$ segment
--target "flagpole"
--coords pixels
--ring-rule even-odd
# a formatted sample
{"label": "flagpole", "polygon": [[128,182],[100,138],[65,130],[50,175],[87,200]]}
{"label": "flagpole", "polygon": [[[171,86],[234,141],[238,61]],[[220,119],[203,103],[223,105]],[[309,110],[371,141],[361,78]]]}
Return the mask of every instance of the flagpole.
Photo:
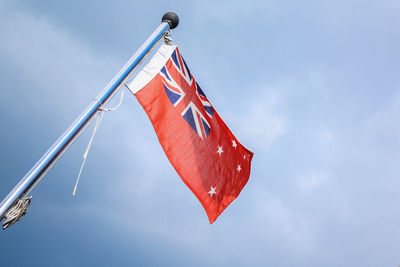
{"label": "flagpole", "polygon": [[[134,69],[159,41],[169,29],[175,28],[179,22],[178,16],[172,12],[167,12],[162,18],[162,22],[157,28],[143,44],[99,94],[70,126],[49,149],[37,162],[32,168],[21,180],[14,188],[4,199],[0,204],[0,223],[4,218],[8,211],[21,199],[26,196],[37,183],[57,161],[73,142],[84,130],[90,121],[103,105],[104,107],[112,98]],[[4,230],[8,225],[3,226]]]}

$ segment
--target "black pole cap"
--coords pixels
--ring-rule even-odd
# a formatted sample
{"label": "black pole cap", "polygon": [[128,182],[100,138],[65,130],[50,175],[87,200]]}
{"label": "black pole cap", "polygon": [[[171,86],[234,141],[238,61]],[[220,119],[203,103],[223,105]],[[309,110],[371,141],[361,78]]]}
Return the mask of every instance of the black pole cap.
{"label": "black pole cap", "polygon": [[162,22],[166,22],[170,25],[170,29],[173,29],[177,27],[179,23],[179,18],[177,14],[173,12],[168,12],[164,14],[162,18]]}

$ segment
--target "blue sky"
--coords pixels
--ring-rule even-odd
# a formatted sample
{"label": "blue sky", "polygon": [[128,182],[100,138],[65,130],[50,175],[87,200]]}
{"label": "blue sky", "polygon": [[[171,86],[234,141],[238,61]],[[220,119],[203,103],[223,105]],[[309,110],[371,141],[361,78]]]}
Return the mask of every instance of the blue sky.
{"label": "blue sky", "polygon": [[400,0],[366,1],[274,1],[109,1],[0,1],[0,82],[1,94],[0,117],[2,124],[0,135],[0,197],[4,197],[119,69],[155,28],[166,11],[174,11],[180,16],[180,25],[173,32],[173,37],[202,88],[218,112],[241,142],[255,153],[250,180],[241,194],[213,225],[209,225],[201,205],[173,170],[164,154],[148,119],[135,98],[127,94],[120,110],[106,114],[96,136],[75,198],[72,191],[92,128],[79,139],[53,168],[35,190],[29,212],[20,222],[0,233],[2,262],[6,266],[269,266],[397,266],[400,262],[400,201],[399,128],[400,108],[400,35]]}

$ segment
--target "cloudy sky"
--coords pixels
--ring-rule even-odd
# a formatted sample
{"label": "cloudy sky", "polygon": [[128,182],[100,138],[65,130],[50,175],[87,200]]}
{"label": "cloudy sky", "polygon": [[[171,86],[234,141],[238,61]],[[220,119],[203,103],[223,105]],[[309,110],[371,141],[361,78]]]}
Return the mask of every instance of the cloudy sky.
{"label": "cloudy sky", "polygon": [[34,191],[29,213],[19,222],[0,234],[2,265],[7,266],[359,266],[397,266],[400,262],[400,129],[399,125],[400,111],[400,0],[363,1],[359,0],[319,1],[314,0],[210,1],[56,1],[0,0],[0,119],[2,124],[0,134],[0,198],[4,197],[96,95],[156,27],[165,11],[175,11],[180,16],[180,25],[173,32],[173,36],[197,80],[218,112],[243,144],[255,153],[250,180],[240,195],[211,226],[201,205],[177,175],[164,154],[147,117],[133,96],[127,94],[120,109],[106,114],[96,136],[75,198],[72,192],[92,127],[88,129],[53,168]]}

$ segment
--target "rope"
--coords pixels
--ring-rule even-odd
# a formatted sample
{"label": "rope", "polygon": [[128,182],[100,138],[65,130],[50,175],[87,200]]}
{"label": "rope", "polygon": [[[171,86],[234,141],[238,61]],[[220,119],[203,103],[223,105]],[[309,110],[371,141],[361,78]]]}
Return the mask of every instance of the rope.
{"label": "rope", "polygon": [[171,30],[169,30],[165,33],[164,38],[165,43],[167,43],[167,44],[173,41],[173,39],[171,37],[172,33]]}
{"label": "rope", "polygon": [[33,196],[29,197],[25,197],[21,199],[18,199],[18,200],[10,209],[5,215],[5,220],[3,223],[3,229],[5,229],[13,224],[19,220],[26,214],[28,210],[28,205],[29,207],[32,197]]}
{"label": "rope", "polygon": [[[17,200],[4,216],[5,220],[3,223],[3,229],[5,229],[13,224],[19,220],[27,213],[32,197],[24,197]],[[90,140],[86,150],[83,156],[83,161],[75,185],[73,192],[73,196],[75,196],[82,172],[83,168],[85,164],[88,153],[90,149],[96,132],[104,115],[105,112],[113,111],[118,109],[122,103],[125,91],[124,89],[121,94],[120,100],[117,106],[108,109],[102,106],[101,101],[97,99],[93,99],[98,102],[99,102],[100,106],[98,109],[100,112],[96,114],[97,116],[95,126]],[[37,185],[44,177],[49,170],[56,162],[58,158],[50,166],[29,189],[25,196],[29,194]],[[172,42],[171,33],[169,29],[164,35],[164,41],[167,43]],[[129,78],[133,72],[133,70],[124,80],[124,84],[127,89],[126,82]],[[136,67],[140,65],[144,60],[148,54],[139,61]],[[155,45],[148,51],[150,52],[154,49]],[[65,150],[64,151],[57,157],[61,157]],[[70,145],[76,141],[74,140]],[[104,113],[100,114],[103,110]],[[157,43],[160,41],[158,39]]]}
{"label": "rope", "polygon": [[97,114],[95,126],[91,137],[87,147],[83,156],[83,161],[77,178],[73,192],[73,196],[75,196],[78,184],[86,161],[88,153],[90,149],[96,132],[104,115],[104,113],[99,112]]}
{"label": "rope", "polygon": [[98,108],[99,112],[99,113],[96,114],[96,120],[92,135],[90,139],[87,147],[83,155],[83,159],[79,173],[76,181],[72,195],[75,196],[76,192],[80,179],[84,166],[86,162],[87,156],[92,145],[96,131],[97,131],[104,116],[105,112],[114,111],[118,109],[121,106],[125,91],[124,89],[121,94],[120,100],[118,104],[114,107],[109,109],[102,106],[102,105]]}
{"label": "rope", "polygon": [[101,111],[107,112],[117,110],[120,106],[122,103],[124,97],[125,89],[126,88],[124,88],[121,94],[120,100],[118,104],[114,107],[112,108],[108,108],[110,109],[101,106],[99,109]]}

